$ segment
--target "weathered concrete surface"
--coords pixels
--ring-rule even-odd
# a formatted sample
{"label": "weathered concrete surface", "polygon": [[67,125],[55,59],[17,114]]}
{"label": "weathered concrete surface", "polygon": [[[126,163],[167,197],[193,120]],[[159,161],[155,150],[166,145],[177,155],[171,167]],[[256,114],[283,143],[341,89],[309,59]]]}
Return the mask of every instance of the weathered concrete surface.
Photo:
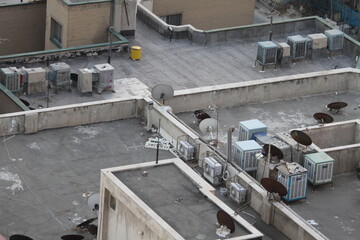
{"label": "weathered concrete surface", "polygon": [[[73,228],[84,220],[94,217],[96,213],[91,211],[86,204],[86,198],[81,195],[87,191],[99,192],[100,169],[143,162],[156,161],[156,149],[144,149],[144,144],[151,135],[141,123],[142,119],[130,119],[112,122],[49,130],[27,135],[20,134],[3,138],[0,142],[0,157],[1,161],[0,174],[0,198],[1,204],[0,233],[6,237],[15,234],[23,234],[38,240],[58,239],[67,233],[74,233]],[[166,151],[160,151],[160,159],[166,159],[174,157],[171,153]],[[90,235],[86,235],[86,240],[94,239]]]}
{"label": "weathered concrete surface", "polygon": [[358,206],[360,186],[360,182],[356,177],[355,173],[343,175],[334,177],[334,188],[330,190],[330,185],[317,186],[314,193],[309,189],[306,202],[295,202],[290,204],[289,206],[306,220],[314,220],[317,225],[314,225],[315,228],[327,235],[331,239],[339,239],[356,240],[359,238],[360,230],[359,226],[360,218],[360,210]]}

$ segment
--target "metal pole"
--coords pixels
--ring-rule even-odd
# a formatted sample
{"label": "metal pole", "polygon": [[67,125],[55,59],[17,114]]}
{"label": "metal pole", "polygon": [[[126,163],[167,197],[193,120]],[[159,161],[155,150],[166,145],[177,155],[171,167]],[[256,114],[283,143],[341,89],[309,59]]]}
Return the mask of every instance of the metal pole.
{"label": "metal pole", "polygon": [[160,137],[160,129],[161,119],[159,119],[159,123],[158,134],[158,140],[157,144],[156,159],[156,164],[158,164],[159,156],[159,151]]}
{"label": "metal pole", "polygon": [[273,28],[272,30],[273,22],[273,15],[271,15],[270,18],[270,26],[269,37],[269,41],[273,40],[272,39],[272,32]]}
{"label": "metal pole", "polygon": [[112,33],[113,35],[112,31],[114,28],[115,27],[111,26],[109,28],[109,35],[110,33],[109,39],[110,41],[108,53],[108,59],[107,61],[109,65],[111,62],[112,45]]}

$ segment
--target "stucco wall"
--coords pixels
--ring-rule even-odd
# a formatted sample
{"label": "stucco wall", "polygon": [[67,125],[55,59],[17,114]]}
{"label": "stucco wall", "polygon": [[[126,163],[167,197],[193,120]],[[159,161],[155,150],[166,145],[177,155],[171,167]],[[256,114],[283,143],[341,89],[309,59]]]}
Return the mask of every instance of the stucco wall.
{"label": "stucco wall", "polygon": [[10,113],[23,111],[23,109],[12,99],[4,92],[2,88],[0,88],[0,114],[5,114]]}
{"label": "stucco wall", "polygon": [[7,55],[11,54],[35,51],[39,51],[44,49],[45,22],[46,10],[46,6],[45,2],[37,2],[35,3],[23,4],[0,6],[0,55]]}
{"label": "stucco wall", "polygon": [[73,47],[83,45],[95,44],[100,43],[107,42],[107,36],[108,38],[107,30],[109,26],[111,2],[101,2],[103,3],[88,4],[69,6],[68,20],[67,43],[67,47]]}
{"label": "stucco wall", "polygon": [[163,16],[182,13],[182,24],[191,24],[195,27],[203,30],[228,27],[251,24],[253,23],[255,0],[224,0],[220,1],[216,0],[199,0],[195,1],[191,0],[184,0],[180,1],[176,0],[153,0],[153,12],[159,16]]}

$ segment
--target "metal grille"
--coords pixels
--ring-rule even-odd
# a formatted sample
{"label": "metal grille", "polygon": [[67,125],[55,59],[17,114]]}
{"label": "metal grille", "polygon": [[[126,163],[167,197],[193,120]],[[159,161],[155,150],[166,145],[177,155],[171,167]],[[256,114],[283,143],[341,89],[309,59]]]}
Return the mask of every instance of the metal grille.
{"label": "metal grille", "polygon": [[274,64],[276,63],[277,49],[278,48],[265,48],[261,46],[258,46],[257,59],[261,64]]}
{"label": "metal grille", "polygon": [[336,36],[330,37],[329,40],[329,50],[333,51],[336,50],[342,50],[343,48],[343,35],[338,35]]}
{"label": "metal grille", "polygon": [[263,47],[259,45],[258,47],[257,54],[257,60],[262,63],[264,63],[263,61],[264,49]]}
{"label": "metal grille", "polygon": [[288,43],[290,47],[290,54],[293,59],[298,59],[305,58],[306,56],[306,41],[300,42],[295,42],[288,40]]}
{"label": "metal grille", "polygon": [[70,71],[57,71],[56,78],[55,77],[56,84],[57,86],[70,84]]}
{"label": "metal grille", "polygon": [[249,139],[249,131],[241,126],[240,125],[239,134],[239,141],[244,141]]}
{"label": "metal grille", "polygon": [[331,162],[327,163],[317,165],[316,182],[317,183],[325,183],[330,182],[332,181],[333,167],[333,163]]}
{"label": "metal grille", "polygon": [[18,74],[5,74],[7,75],[3,75],[2,84],[6,86],[5,87],[11,91],[19,91],[20,89],[20,79]]}
{"label": "metal grille", "polygon": [[256,154],[261,153],[261,150],[258,150],[254,151],[248,151],[243,154],[244,157],[241,162],[243,163],[241,167],[246,171],[252,171],[257,170],[258,166],[258,159],[256,158]]}
{"label": "metal grille", "polygon": [[315,173],[315,169],[314,164],[307,159],[306,158],[306,162],[304,167],[308,170],[308,172],[309,176],[308,174],[309,181],[313,182],[314,180]]}
{"label": "metal grille", "polygon": [[305,174],[301,174],[303,175],[297,175],[289,177],[291,178],[290,183],[290,187],[289,185],[290,190],[288,194],[289,194],[289,198],[290,200],[295,199],[302,198],[306,196],[307,179],[307,175]]}

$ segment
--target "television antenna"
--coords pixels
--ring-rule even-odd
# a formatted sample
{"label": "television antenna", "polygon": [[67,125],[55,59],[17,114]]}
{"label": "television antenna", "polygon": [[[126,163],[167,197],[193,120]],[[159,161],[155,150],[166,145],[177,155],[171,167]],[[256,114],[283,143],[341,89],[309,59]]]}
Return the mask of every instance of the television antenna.
{"label": "television antenna", "polygon": [[157,100],[161,100],[163,105],[165,104],[165,100],[168,99],[172,98],[174,96],[174,92],[173,88],[169,85],[163,84],[159,84],[154,87],[153,88],[151,92],[153,98]]}

